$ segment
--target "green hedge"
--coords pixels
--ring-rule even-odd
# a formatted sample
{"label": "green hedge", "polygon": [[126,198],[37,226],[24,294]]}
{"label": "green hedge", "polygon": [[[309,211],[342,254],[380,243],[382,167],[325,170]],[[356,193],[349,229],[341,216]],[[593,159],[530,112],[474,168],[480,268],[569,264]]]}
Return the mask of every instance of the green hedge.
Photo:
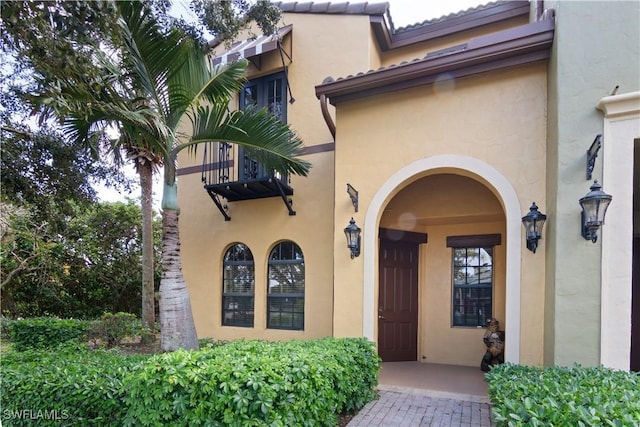
{"label": "green hedge", "polygon": [[113,347],[121,343],[124,338],[137,336],[150,333],[149,329],[144,327],[143,323],[135,314],[120,312],[114,314],[106,312],[98,319],[90,323],[90,328],[88,332],[89,338],[94,339],[101,340],[104,345],[108,347]]}
{"label": "green hedge", "polygon": [[90,325],[88,321],[73,319],[41,318],[30,318],[13,321],[9,324],[11,339],[14,349],[21,351],[29,349],[43,349],[54,348],[61,344],[65,343],[72,340],[81,340],[86,338]]}
{"label": "green hedge", "polygon": [[112,351],[90,351],[85,344],[68,344],[60,346],[54,350],[39,350],[11,351],[3,355],[0,385],[2,392],[0,396],[2,426],[86,426],[121,425],[126,412],[123,400],[124,391],[121,381],[130,370],[150,356],[124,356]]}
{"label": "green hedge", "polygon": [[531,367],[509,364],[494,366],[485,376],[489,384],[489,396],[493,405],[493,419],[497,426],[640,426],[640,377],[637,373],[607,369],[602,367],[587,368],[576,366],[572,368],[558,367]]}
{"label": "green hedge", "polygon": [[362,407],[373,398],[379,366],[378,357],[372,344],[363,339],[327,339],[312,341],[296,341],[273,343],[254,341],[237,341],[227,345],[194,352],[180,351],[156,356],[123,381],[127,394],[125,401],[129,409],[124,425],[138,425],[279,426],[336,426],[339,413]]}
{"label": "green hedge", "polygon": [[379,366],[378,357],[372,344],[363,339],[328,339],[274,343],[242,341],[195,351],[180,351],[152,356],[123,356],[114,351],[88,350],[86,346],[62,346],[55,350],[10,351],[3,356],[0,384],[2,391],[0,399],[2,423],[6,426],[35,425],[77,426],[117,425],[302,426],[336,426],[338,413],[359,408],[373,398]]}

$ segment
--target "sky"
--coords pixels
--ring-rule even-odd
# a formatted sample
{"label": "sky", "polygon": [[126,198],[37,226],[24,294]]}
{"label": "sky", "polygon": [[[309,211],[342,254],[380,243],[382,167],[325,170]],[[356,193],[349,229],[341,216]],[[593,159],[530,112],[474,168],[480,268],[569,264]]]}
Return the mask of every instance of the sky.
{"label": "sky", "polygon": [[[491,2],[491,0],[387,0],[390,5],[390,12],[395,27],[401,27],[440,17]],[[131,194],[121,194],[112,189],[98,188],[99,198],[103,201],[121,201],[126,197],[137,199],[140,195],[139,189],[135,186]],[[173,0],[172,14],[177,17],[182,17],[186,20],[195,20],[195,16],[189,9],[189,0]],[[154,181],[154,205],[159,209],[162,187],[159,178]],[[137,178],[131,165],[126,165],[125,170],[137,183]],[[317,2],[322,3],[328,0],[318,0]],[[358,3],[361,1],[357,0],[350,3]],[[378,1],[370,1],[370,3],[378,3]],[[341,2],[346,0],[339,0],[335,2]]]}
{"label": "sky", "polygon": [[491,3],[491,0],[481,1],[483,0],[387,0],[390,4],[390,12],[395,28],[410,25],[461,11],[483,4]]}
{"label": "sky", "polygon": [[[386,0],[390,5],[390,12],[395,27],[405,26],[432,19],[491,2],[493,0]],[[189,0],[173,0],[173,6],[172,11],[177,16],[181,15],[186,19],[195,19],[195,15],[193,15],[189,9]],[[373,0],[368,3],[379,3],[384,2],[384,0]],[[324,3],[329,0],[316,0],[316,3]],[[347,0],[338,0],[333,3],[340,3]],[[356,0],[349,3],[360,3],[360,0]],[[294,0],[282,0],[286,3]]]}

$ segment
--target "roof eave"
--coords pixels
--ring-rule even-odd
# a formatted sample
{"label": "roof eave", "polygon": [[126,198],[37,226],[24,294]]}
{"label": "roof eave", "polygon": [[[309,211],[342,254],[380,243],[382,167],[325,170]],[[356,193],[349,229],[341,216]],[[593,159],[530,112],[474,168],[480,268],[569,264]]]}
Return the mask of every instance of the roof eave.
{"label": "roof eave", "polygon": [[371,16],[370,22],[378,43],[382,51],[390,50],[425,41],[447,36],[452,34],[474,29],[506,20],[521,17],[528,17],[530,12],[530,6],[528,1],[507,1],[492,3],[463,13],[438,20],[409,27],[400,28],[394,31],[389,27],[383,16]]}
{"label": "roof eave", "polygon": [[344,101],[382,93],[415,87],[434,82],[437,77],[446,72],[454,79],[512,66],[544,60],[548,58],[553,40],[554,26],[554,19],[547,19],[472,39],[465,45],[460,46],[460,50],[453,51],[448,50],[440,55],[436,51],[421,59],[329,82],[316,86],[316,96],[325,95],[333,105]]}

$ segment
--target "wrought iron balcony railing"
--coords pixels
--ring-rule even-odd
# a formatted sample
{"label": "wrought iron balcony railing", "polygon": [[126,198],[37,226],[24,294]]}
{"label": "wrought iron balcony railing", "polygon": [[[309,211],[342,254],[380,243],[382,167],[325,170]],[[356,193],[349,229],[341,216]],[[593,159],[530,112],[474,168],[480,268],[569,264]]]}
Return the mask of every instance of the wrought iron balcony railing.
{"label": "wrought iron balcony railing", "polygon": [[205,144],[202,171],[202,180],[205,189],[227,221],[231,219],[219,197],[225,198],[228,202],[281,196],[290,215],[296,215],[291,206],[292,202],[288,197],[293,195],[293,189],[290,185],[289,177],[268,170],[261,164],[244,153],[243,149],[228,143],[221,142]]}

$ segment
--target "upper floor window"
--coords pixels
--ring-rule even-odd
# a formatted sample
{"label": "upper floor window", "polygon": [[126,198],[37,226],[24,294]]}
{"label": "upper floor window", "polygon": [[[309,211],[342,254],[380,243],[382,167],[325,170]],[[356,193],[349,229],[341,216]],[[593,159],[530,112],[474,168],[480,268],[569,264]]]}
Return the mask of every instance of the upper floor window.
{"label": "upper floor window", "polygon": [[276,245],[270,253],[268,265],[267,320],[267,328],[276,329],[304,330],[304,308],[305,274],[304,256],[299,246],[291,241],[285,241]]}
{"label": "upper floor window", "polygon": [[494,246],[500,243],[500,235],[481,235],[479,236],[456,236],[447,238],[447,246],[452,247],[452,279],[453,283],[452,320],[452,325],[474,327],[486,326],[486,321],[493,316],[493,296],[494,270],[493,266]]}
{"label": "upper floor window", "polygon": [[249,248],[240,242],[231,246],[225,254],[223,264],[223,284],[222,307],[222,325],[229,326],[254,327],[254,302],[255,280],[254,261],[253,256]]}
{"label": "upper floor window", "polygon": [[[265,107],[282,121],[286,123],[287,119],[286,114],[286,81],[284,72],[280,72],[275,74],[251,80],[246,83],[239,96],[241,110],[252,105],[262,108]],[[242,146],[239,149],[239,178],[241,181],[254,179],[270,175],[272,173],[266,170],[261,164],[247,154]]]}
{"label": "upper floor window", "polygon": [[286,100],[286,81],[284,72],[280,72],[275,74],[251,80],[245,85],[240,94],[240,108],[242,109],[250,105],[254,105],[260,107],[265,107],[284,122],[287,122],[286,109],[287,105]]}

